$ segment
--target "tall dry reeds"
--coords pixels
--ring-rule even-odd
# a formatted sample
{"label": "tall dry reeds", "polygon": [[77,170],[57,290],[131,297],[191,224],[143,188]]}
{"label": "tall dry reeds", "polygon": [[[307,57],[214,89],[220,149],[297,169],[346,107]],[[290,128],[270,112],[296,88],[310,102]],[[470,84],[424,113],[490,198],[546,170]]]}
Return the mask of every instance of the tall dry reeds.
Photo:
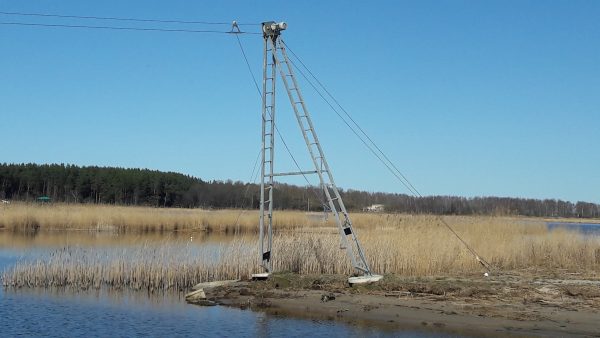
{"label": "tall dry reeds", "polygon": [[251,249],[242,241],[234,241],[229,243],[199,247],[188,246],[179,242],[170,242],[159,246],[153,245],[145,245],[118,249],[69,247],[57,250],[46,258],[20,262],[2,274],[2,281],[5,286],[28,287],[51,287],[70,286],[80,288],[99,288],[103,286],[118,288],[145,289],[151,291],[184,289],[200,281],[226,278],[243,274],[238,269],[248,269],[242,265],[225,264],[233,258],[237,259],[249,256],[243,252]]}
{"label": "tall dry reeds", "polygon": [[[253,210],[216,210],[169,208],[161,208],[126,206],[101,205],[63,204],[48,205],[25,203],[14,203],[0,207],[0,229],[25,232],[35,230],[91,230],[144,233],[149,232],[174,231],[212,231],[228,233],[235,233],[254,232],[258,231],[258,212]],[[305,212],[295,211],[276,212],[274,220],[275,227],[279,229],[322,225],[323,221],[318,217],[308,217]]]}
{"label": "tall dry reeds", "polygon": [[[134,233],[134,242],[124,239],[119,245],[78,247],[72,243],[89,244],[78,240],[68,241],[65,247],[42,259],[21,261],[2,274],[2,284],[16,286],[74,286],[84,288],[107,286],[149,290],[184,289],[198,282],[222,279],[245,278],[258,271],[257,248],[257,212],[232,210],[167,209],[97,205],[37,205],[16,203],[0,209],[0,227],[18,232],[34,229],[74,230],[110,230],[116,233]],[[412,276],[457,275],[481,271],[477,261],[441,222],[437,215],[351,214],[356,230],[372,269],[376,273]],[[444,218],[480,255],[501,271],[525,268],[587,270],[600,271],[600,238],[562,229],[549,231],[542,221],[503,217],[455,217]],[[306,213],[298,211],[276,211],[273,259],[275,271],[291,271],[304,274],[349,274],[353,272],[344,250],[340,250],[339,236],[331,218],[325,221],[320,213]],[[193,244],[179,236],[171,236],[175,231],[202,231],[206,234],[238,234],[222,242],[208,241],[200,245]],[[146,236],[145,232],[153,232],[152,241]],[[160,235],[159,231],[166,231],[168,235]]]}
{"label": "tall dry reeds", "polygon": [[[224,279],[248,278],[250,274],[259,271],[257,256],[257,245],[255,236],[235,236],[231,241],[196,246],[184,241],[174,240],[123,248],[91,247],[87,248],[69,247],[56,251],[47,258],[19,262],[2,274],[2,283],[7,286],[72,286],[84,288],[107,286],[113,287],[154,290],[185,289],[199,282]],[[548,231],[542,226],[508,224],[493,219],[485,223],[473,221],[454,224],[457,231],[490,262],[501,271],[528,268],[551,270],[558,268],[576,271],[600,271],[600,238],[586,236],[566,230]],[[382,274],[397,274],[407,276],[458,275],[482,271],[472,255],[444,228],[434,223],[412,224],[407,222],[381,228],[361,229],[359,235],[373,271]],[[334,232],[295,232],[289,231],[276,234],[274,239],[273,262],[275,271],[290,271],[302,274],[349,274],[353,272],[344,250],[340,250],[339,235]]]}
{"label": "tall dry reeds", "polygon": [[[139,233],[183,231],[198,231],[230,233],[258,233],[258,210],[215,210],[172,208],[161,208],[126,206],[70,204],[54,204],[48,205],[28,203],[14,203],[0,206],[0,230],[10,230],[14,232],[28,232],[32,230],[83,230]],[[439,223],[439,216],[398,214],[352,213],[351,216],[355,227],[371,229],[376,228],[384,230],[427,226]],[[318,212],[308,213],[301,211],[282,211],[276,210],[274,214],[274,231],[288,230],[301,231],[308,228],[312,231],[316,229],[330,229],[334,226],[333,217],[323,218],[324,214]],[[516,224],[522,222],[523,218],[476,216],[455,216],[446,218],[459,226],[472,223],[487,227],[489,222],[501,224]],[[542,220],[538,219],[530,223],[543,224]]]}

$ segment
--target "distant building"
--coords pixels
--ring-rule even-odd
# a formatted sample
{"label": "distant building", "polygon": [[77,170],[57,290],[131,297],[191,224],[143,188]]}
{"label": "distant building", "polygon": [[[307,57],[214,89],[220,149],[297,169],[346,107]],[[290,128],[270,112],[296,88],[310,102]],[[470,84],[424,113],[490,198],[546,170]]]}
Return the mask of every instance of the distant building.
{"label": "distant building", "polygon": [[374,204],[363,209],[363,211],[368,212],[382,212],[385,210],[385,206],[382,204]]}

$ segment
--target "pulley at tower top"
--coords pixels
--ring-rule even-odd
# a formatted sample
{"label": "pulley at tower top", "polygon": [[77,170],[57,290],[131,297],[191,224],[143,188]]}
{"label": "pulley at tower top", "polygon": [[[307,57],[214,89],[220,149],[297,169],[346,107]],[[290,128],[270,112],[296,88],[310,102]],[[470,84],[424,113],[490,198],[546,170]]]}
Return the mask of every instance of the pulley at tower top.
{"label": "pulley at tower top", "polygon": [[287,23],[285,22],[281,22],[277,23],[273,21],[268,21],[270,22],[263,22],[262,25],[263,36],[265,37],[269,36],[271,37],[275,37],[280,35],[281,31],[287,29]]}

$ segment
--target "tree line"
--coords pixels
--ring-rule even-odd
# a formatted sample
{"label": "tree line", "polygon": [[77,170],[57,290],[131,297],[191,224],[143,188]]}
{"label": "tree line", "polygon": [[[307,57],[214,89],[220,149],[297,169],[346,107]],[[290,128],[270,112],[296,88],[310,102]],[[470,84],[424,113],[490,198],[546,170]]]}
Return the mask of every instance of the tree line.
{"label": "tree line", "polygon": [[[0,164],[0,198],[5,200],[34,201],[41,197],[46,197],[55,202],[78,203],[96,203],[126,205],[140,205],[160,207],[247,208],[259,208],[260,198],[259,185],[229,181],[204,181],[199,178],[173,172],[163,172],[154,170],[56,164],[43,165],[33,164]],[[422,214],[461,215],[516,215],[546,217],[565,217],[600,218],[600,204],[581,202],[576,203],[553,199],[531,199],[500,197],[479,197],[435,196],[415,197],[404,194],[398,194],[352,190],[340,190],[348,210],[358,211],[374,204],[383,204],[386,211]],[[274,191],[277,209],[322,210],[324,198],[322,190],[317,187],[302,187],[278,182]]]}

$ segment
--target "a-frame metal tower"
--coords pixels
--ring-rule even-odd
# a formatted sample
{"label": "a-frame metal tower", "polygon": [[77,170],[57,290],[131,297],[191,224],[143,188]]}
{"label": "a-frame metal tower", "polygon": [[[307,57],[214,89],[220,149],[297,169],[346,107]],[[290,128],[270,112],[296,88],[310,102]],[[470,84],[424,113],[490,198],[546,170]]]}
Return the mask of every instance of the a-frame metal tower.
{"label": "a-frame metal tower", "polygon": [[[340,194],[335,184],[333,176],[318,138],[311,118],[286,51],[286,47],[281,38],[281,32],[287,28],[286,23],[264,22],[262,26],[264,45],[262,95],[262,140],[259,233],[259,262],[266,272],[254,274],[252,278],[259,279],[267,278],[273,271],[272,263],[273,231],[273,197],[274,178],[278,176],[315,174],[319,177],[320,185],[323,189],[326,204],[336,221],[340,235],[341,243],[341,248],[346,250],[354,268],[359,271],[359,276],[349,278],[350,284],[372,282],[380,280],[383,276],[373,274],[369,266],[362,248],[355,233],[348,213],[345,207]],[[278,73],[286,91],[315,169],[310,171],[279,173],[274,173],[274,151],[276,127],[275,123],[276,113],[276,83]]]}

